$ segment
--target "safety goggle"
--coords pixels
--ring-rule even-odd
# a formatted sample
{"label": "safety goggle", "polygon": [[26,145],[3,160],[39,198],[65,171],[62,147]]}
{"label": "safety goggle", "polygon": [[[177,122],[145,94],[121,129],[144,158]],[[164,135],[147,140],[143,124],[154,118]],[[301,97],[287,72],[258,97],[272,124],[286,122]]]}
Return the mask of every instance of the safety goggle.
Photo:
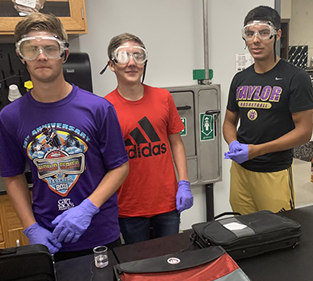
{"label": "safety goggle", "polygon": [[[68,43],[57,38],[57,36],[54,37],[50,36],[40,36],[28,37],[26,36],[16,43],[16,52],[24,59],[29,61],[34,60],[42,53],[49,59],[60,59],[64,53],[64,51],[68,49],[69,44]],[[39,41],[41,45],[37,45]]]}
{"label": "safety goggle", "polygon": [[[130,57],[132,57],[136,64],[144,64],[147,60],[148,56],[147,51],[143,47],[137,46],[132,46],[124,45],[119,47],[113,52],[111,59],[116,63],[122,64],[126,64],[130,61]],[[128,52],[132,49],[133,49],[132,52]]]}
{"label": "safety goggle", "polygon": [[277,32],[272,22],[268,21],[253,21],[253,22],[246,25],[242,28],[242,38],[247,41],[252,41],[256,35],[261,40],[269,40],[273,38],[273,36],[277,34]]}

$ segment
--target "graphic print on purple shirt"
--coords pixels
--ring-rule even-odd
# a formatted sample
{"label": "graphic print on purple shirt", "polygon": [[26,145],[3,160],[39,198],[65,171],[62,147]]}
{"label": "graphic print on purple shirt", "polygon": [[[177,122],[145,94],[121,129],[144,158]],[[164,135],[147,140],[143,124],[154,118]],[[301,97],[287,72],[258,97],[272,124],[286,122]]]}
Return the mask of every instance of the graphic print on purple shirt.
{"label": "graphic print on purple shirt", "polygon": [[77,136],[73,132],[69,132],[62,130],[57,130],[46,124],[41,130],[34,140],[29,143],[27,149],[27,154],[37,168],[38,172],[37,174],[38,178],[46,182],[49,188],[54,192],[63,197],[67,196],[85,169],[85,154],[88,149],[87,143]]}

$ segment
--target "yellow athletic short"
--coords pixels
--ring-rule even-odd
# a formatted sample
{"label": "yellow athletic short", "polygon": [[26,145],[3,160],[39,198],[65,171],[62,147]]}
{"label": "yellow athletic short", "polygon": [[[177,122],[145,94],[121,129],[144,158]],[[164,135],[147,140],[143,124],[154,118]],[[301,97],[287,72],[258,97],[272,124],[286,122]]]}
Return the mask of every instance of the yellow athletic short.
{"label": "yellow athletic short", "polygon": [[238,212],[241,214],[246,214],[262,210],[268,210],[276,212],[294,209],[295,203],[295,197],[293,179],[293,168],[292,166],[285,170],[274,172],[256,172],[248,170],[244,168],[236,162],[232,161],[232,165],[230,171],[231,178],[230,181],[230,203],[234,212]]}

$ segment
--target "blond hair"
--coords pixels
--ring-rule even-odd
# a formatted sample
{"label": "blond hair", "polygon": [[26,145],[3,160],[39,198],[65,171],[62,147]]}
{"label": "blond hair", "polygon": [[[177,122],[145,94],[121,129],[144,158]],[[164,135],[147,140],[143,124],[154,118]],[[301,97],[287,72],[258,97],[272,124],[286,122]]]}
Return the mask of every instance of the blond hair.
{"label": "blond hair", "polygon": [[14,33],[15,38],[16,42],[17,42],[25,35],[32,31],[44,31],[49,32],[59,37],[59,39],[63,40],[67,42],[68,39],[67,34],[60,20],[55,15],[51,14],[45,14],[37,12],[24,18],[16,25]]}
{"label": "blond hair", "polygon": [[109,59],[112,59],[112,53],[121,45],[126,42],[131,41],[138,43],[139,45],[145,49],[145,45],[143,43],[140,38],[132,34],[128,33],[123,33],[121,34],[116,36],[112,38],[110,42],[107,50]]}

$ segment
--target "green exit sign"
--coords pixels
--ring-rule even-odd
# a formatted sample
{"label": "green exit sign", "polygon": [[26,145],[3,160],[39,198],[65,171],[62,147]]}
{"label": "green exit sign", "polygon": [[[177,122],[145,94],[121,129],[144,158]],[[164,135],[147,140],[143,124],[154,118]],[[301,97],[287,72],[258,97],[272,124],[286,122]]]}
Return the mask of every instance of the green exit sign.
{"label": "green exit sign", "polygon": [[[207,79],[205,77],[205,70],[203,69],[194,69],[193,72],[193,80],[203,80]],[[210,81],[213,77],[213,70],[211,69],[209,69],[209,79]]]}

